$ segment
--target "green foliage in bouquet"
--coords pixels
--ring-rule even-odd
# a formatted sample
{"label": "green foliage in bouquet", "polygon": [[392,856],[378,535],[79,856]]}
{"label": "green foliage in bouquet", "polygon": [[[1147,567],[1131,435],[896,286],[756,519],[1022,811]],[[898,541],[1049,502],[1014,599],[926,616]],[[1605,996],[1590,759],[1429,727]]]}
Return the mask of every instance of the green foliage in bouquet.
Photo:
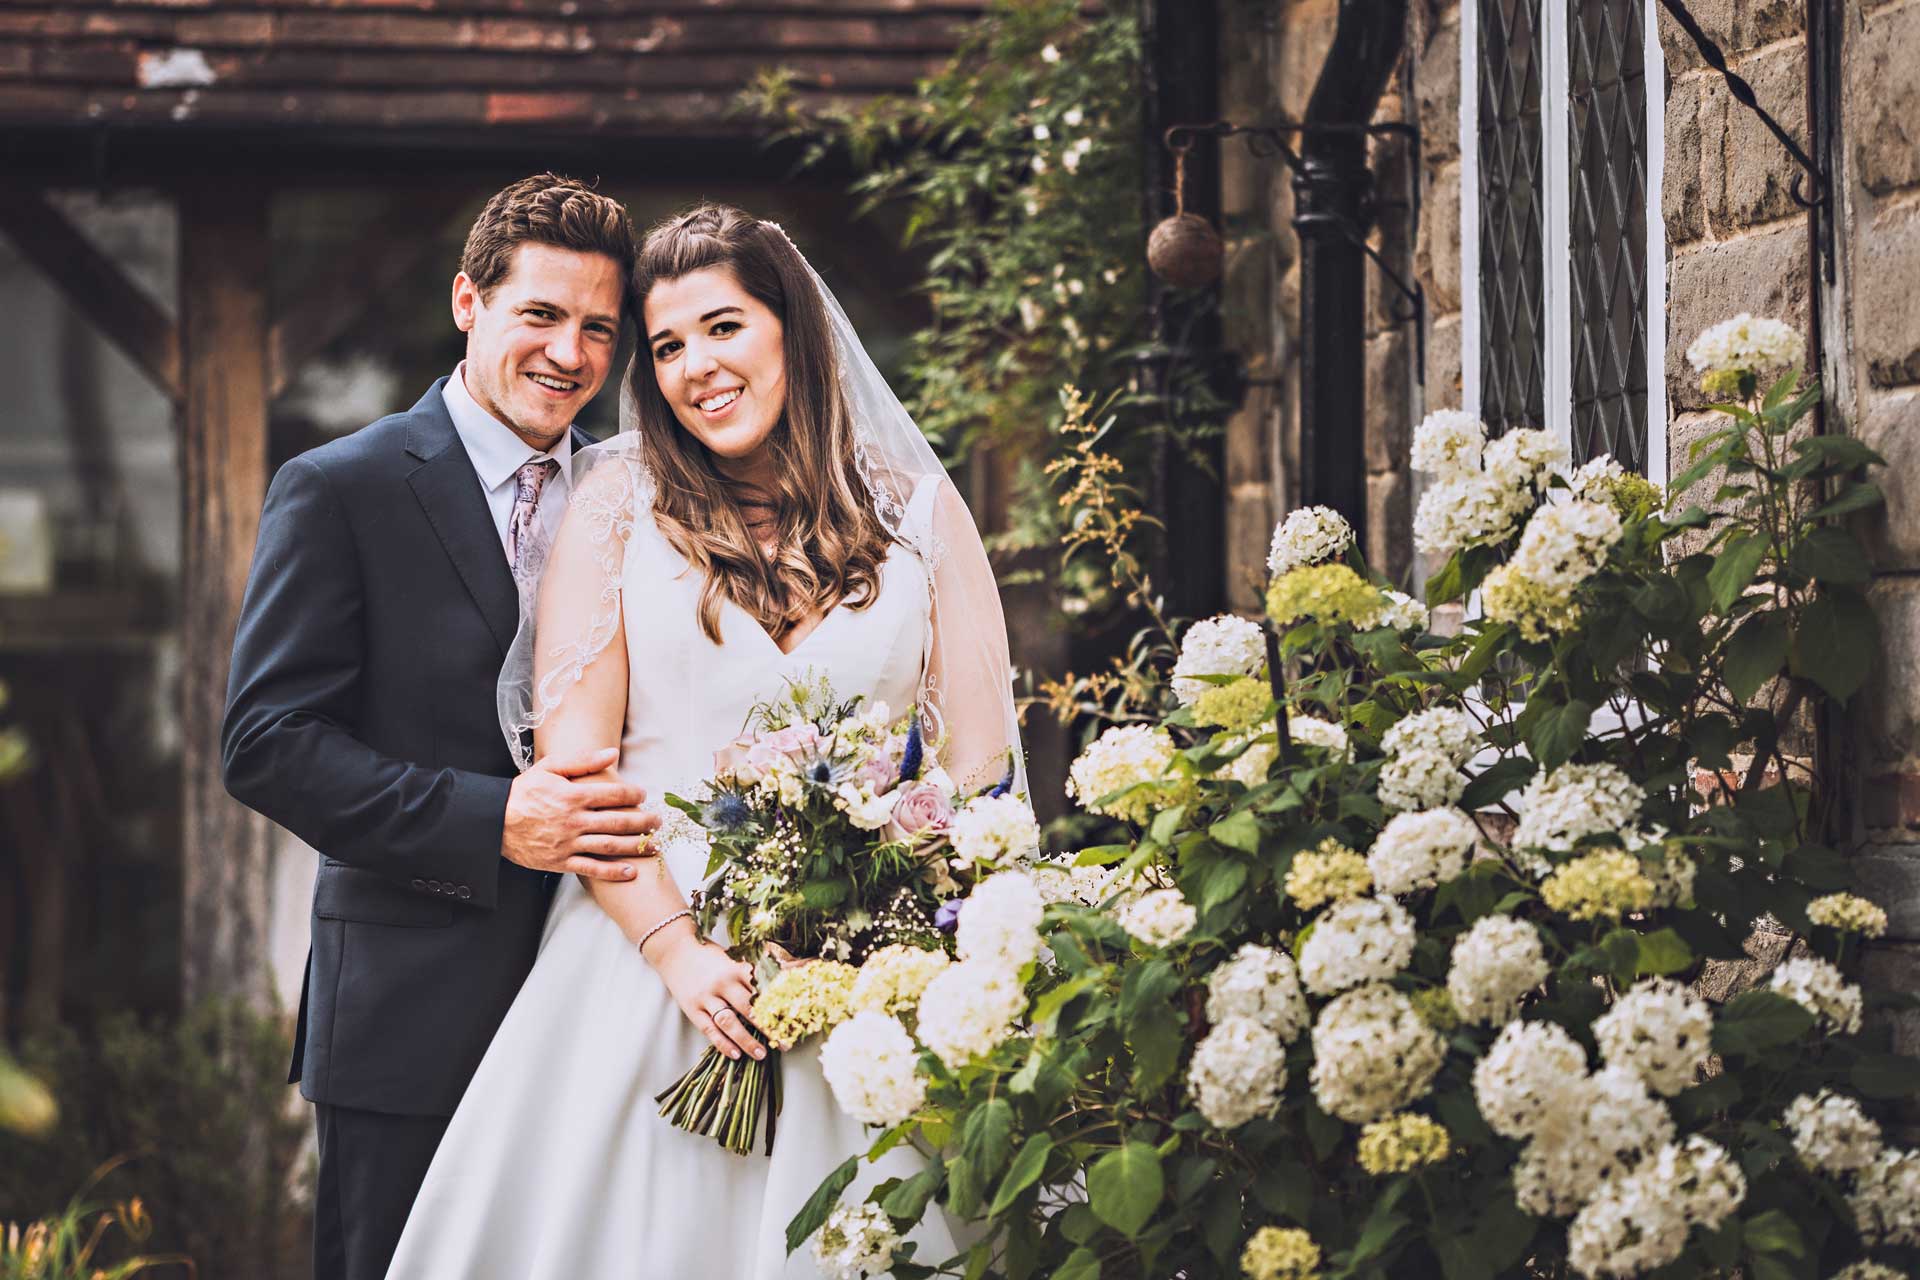
{"label": "green foliage in bouquet", "polygon": [[[1428,634],[1426,609],[1368,576],[1335,512],[1298,510],[1275,531],[1266,619],[1212,618],[1184,629],[1170,673],[1175,711],[1107,729],[1072,766],[1070,791],[1083,807],[1127,823],[1129,838],[1027,873],[1051,901],[1032,933],[1044,956],[1003,941],[1016,1000],[955,983],[921,1001],[891,1086],[918,1105],[892,1116],[875,1149],[915,1140],[931,1153],[925,1172],[845,1203],[851,1160],[789,1228],[836,1275],[1053,1276],[1446,1277],[1744,1274],[1762,1280],[1890,1277],[1920,1265],[1920,1152],[1899,1148],[1881,1126],[1920,1082],[1875,1010],[1915,1003],[1855,984],[1862,940],[1885,931],[1885,912],[1851,892],[1847,861],[1819,842],[1821,796],[1789,746],[1795,705],[1843,705],[1865,680],[1875,625],[1861,594],[1868,563],[1838,517],[1878,501],[1857,472],[1879,460],[1855,442],[1805,432],[1816,388],[1759,374],[1799,358],[1791,330],[1745,317],[1695,344],[1712,382],[1738,396],[1673,493],[1713,476],[1710,506],[1674,511],[1655,488],[1602,459],[1569,473],[1551,436],[1522,430],[1492,440],[1465,414],[1436,414],[1418,430],[1413,462],[1434,477],[1415,521],[1421,545],[1444,558],[1428,603],[1481,602],[1455,635]],[[1738,960],[1757,920],[1794,937],[1785,963],[1721,1003],[1696,983],[1710,963]],[[978,1242],[943,1266],[890,1254],[891,1243],[935,1206],[980,1226]],[[1007,913],[967,902],[959,921],[988,927]]]}

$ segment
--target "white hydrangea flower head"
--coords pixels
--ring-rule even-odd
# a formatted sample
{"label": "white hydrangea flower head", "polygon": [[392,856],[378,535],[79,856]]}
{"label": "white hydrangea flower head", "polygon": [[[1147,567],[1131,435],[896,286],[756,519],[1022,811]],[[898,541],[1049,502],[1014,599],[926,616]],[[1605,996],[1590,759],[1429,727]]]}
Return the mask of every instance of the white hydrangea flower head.
{"label": "white hydrangea flower head", "polygon": [[1807,916],[1812,923],[1842,931],[1858,933],[1867,938],[1884,937],[1889,921],[1886,911],[1875,903],[1851,893],[1835,893],[1816,898],[1807,905]]}
{"label": "white hydrangea flower head", "polygon": [[1687,349],[1687,360],[1697,372],[1750,372],[1797,367],[1805,361],[1805,341],[1796,329],[1779,319],[1759,317],[1743,312],[1702,332]]}
{"label": "white hydrangea flower head", "polygon": [[1386,895],[1401,895],[1435,888],[1463,873],[1469,861],[1479,832],[1471,819],[1457,808],[1448,807],[1395,814],[1380,831],[1366,856],[1376,890]]}
{"label": "white hydrangea flower head", "polygon": [[1665,1200],[1674,1206],[1688,1225],[1715,1230],[1742,1205],[1748,1188],[1745,1176],[1728,1151],[1718,1143],[1697,1134],[1662,1148],[1647,1171]]}
{"label": "white hydrangea flower head", "polygon": [[[1066,795],[1091,811],[1135,822],[1144,822],[1159,801],[1183,787],[1180,779],[1165,779],[1176,750],[1170,734],[1162,727],[1135,724],[1114,726],[1104,731],[1070,766]],[[1139,783],[1166,780],[1163,786],[1146,789],[1101,807],[1100,799]]]}
{"label": "white hydrangea flower head", "polygon": [[1323,911],[1299,951],[1299,966],[1302,983],[1313,995],[1330,995],[1362,984],[1389,979],[1404,969],[1411,959],[1416,941],[1416,929],[1412,916],[1395,901],[1385,896],[1342,900]]}
{"label": "white hydrangea flower head", "polygon": [[1311,1033],[1315,1059],[1310,1078],[1315,1099],[1325,1112],[1349,1123],[1364,1124],[1410,1105],[1428,1092],[1445,1058],[1445,1042],[1421,1016],[1408,998],[1384,983],[1370,983],[1338,996],[1321,1010]]}
{"label": "white hydrangea flower head", "polygon": [[1076,903],[1086,906],[1098,906],[1112,893],[1115,871],[1113,867],[1097,865],[1081,866],[1075,864],[1076,854],[1066,853],[1033,864],[1028,870],[1047,903]]}
{"label": "white hydrangea flower head", "polygon": [[1023,861],[1037,855],[1040,844],[1040,828],[1026,800],[1011,794],[984,795],[973,798],[957,810],[949,821],[948,836],[954,855],[953,866],[962,869],[978,866],[990,867]]}
{"label": "white hydrangea flower head", "polygon": [[1622,534],[1621,518],[1609,504],[1577,500],[1543,505],[1528,522],[1511,563],[1515,572],[1552,591],[1566,593],[1587,580],[1604,564],[1609,550]]}
{"label": "white hydrangea flower head", "polygon": [[906,944],[892,944],[872,953],[860,966],[849,997],[849,1005],[855,1012],[868,1010],[888,1014],[913,1011],[928,983],[951,963],[945,951],[927,950]]}
{"label": "white hydrangea flower head", "polygon": [[1568,1227],[1568,1257],[1576,1273],[1586,1277],[1632,1277],[1668,1265],[1684,1253],[1689,1227],[1687,1221],[1661,1193],[1662,1189],[1652,1176],[1631,1176],[1608,1182],[1579,1210]]}
{"label": "white hydrangea flower head", "polygon": [[1114,914],[1123,929],[1132,937],[1151,946],[1165,948],[1185,938],[1197,922],[1197,912],[1177,889],[1155,889],[1135,896],[1123,903]]}
{"label": "white hydrangea flower head", "polygon": [[864,1201],[853,1203],[843,1200],[835,1208],[814,1238],[813,1257],[822,1275],[828,1280],[860,1280],[892,1271],[894,1251],[901,1242],[889,1217],[880,1206]]}
{"label": "white hydrangea flower head", "polygon": [[1193,1050],[1188,1076],[1188,1089],[1196,1107],[1214,1127],[1229,1131],[1275,1109],[1285,1084],[1285,1050],[1279,1036],[1253,1019],[1235,1016],[1216,1023]]}
{"label": "white hydrangea flower head", "polygon": [[1426,631],[1430,622],[1430,613],[1425,605],[1407,594],[1390,588],[1383,591],[1385,602],[1381,609],[1378,625],[1390,628],[1396,631]]}
{"label": "white hydrangea flower head", "polygon": [[1265,664],[1265,632],[1258,623],[1233,615],[1219,615],[1193,624],[1182,639],[1178,657],[1172,673],[1172,687],[1180,702],[1189,706],[1210,685],[1196,676],[1252,676]]}
{"label": "white hydrangea flower head", "polygon": [[956,934],[957,950],[962,960],[999,964],[1015,970],[1035,959],[1041,949],[1040,925],[1046,902],[1033,878],[1023,872],[997,872],[978,883],[968,895],[959,914]]}
{"label": "white hydrangea flower head", "polygon": [[1516,848],[1568,852],[1586,836],[1620,832],[1632,827],[1646,798],[1644,790],[1615,765],[1603,764],[1564,764],[1550,773],[1534,775],[1520,795],[1520,818],[1512,841]]}
{"label": "white hydrangea flower head", "polygon": [[947,968],[929,983],[918,1006],[917,1023],[920,1039],[949,1069],[956,1069],[994,1049],[1012,1034],[1014,1021],[1025,1007],[1025,994],[1016,972],[996,963],[963,961]]}
{"label": "white hydrangea flower head", "polygon": [[1250,788],[1259,786],[1267,781],[1270,768],[1277,757],[1277,744],[1271,732],[1236,735],[1226,745],[1236,746],[1251,741],[1249,746],[1220,770],[1219,776],[1230,779]]}
{"label": "white hydrangea flower head", "polygon": [[1857,1100],[1824,1089],[1814,1095],[1799,1094],[1789,1105],[1783,1118],[1801,1162],[1816,1171],[1835,1176],[1865,1168],[1878,1158],[1883,1149],[1881,1127],[1863,1111]]}
{"label": "white hydrangea flower head", "polygon": [[1417,506],[1413,529],[1417,549],[1438,556],[1450,556],[1465,546],[1505,541],[1529,506],[1529,490],[1505,485],[1494,477],[1480,472],[1461,472],[1447,476],[1424,490]]}
{"label": "white hydrangea flower head", "polygon": [[1831,1280],[1911,1280],[1909,1275],[1884,1264],[1870,1260],[1861,1260],[1845,1267],[1834,1274]]}
{"label": "white hydrangea flower head", "polygon": [[1405,811],[1443,808],[1454,805],[1466,791],[1467,778],[1447,754],[1430,748],[1412,748],[1393,756],[1382,766],[1378,783],[1378,799],[1389,810]]}
{"label": "white hydrangea flower head", "polygon": [[1440,477],[1479,470],[1487,433],[1484,424],[1476,417],[1460,410],[1442,409],[1431,413],[1414,429],[1410,462],[1414,470]]}
{"label": "white hydrangea flower head", "polygon": [[917,1071],[919,1049],[897,1019],[868,1009],[835,1026],[820,1050],[821,1070],[842,1112],[865,1124],[890,1127],[910,1118],[926,1100],[927,1082]]}
{"label": "white hydrangea flower head", "polygon": [[1877,1158],[1857,1174],[1854,1189],[1848,1200],[1861,1236],[1869,1245],[1920,1245],[1920,1151],[1885,1149]]}
{"label": "white hydrangea flower head", "polygon": [[1670,1098],[1690,1086],[1709,1054],[1713,1019],[1708,1005],[1688,987],[1668,979],[1654,978],[1641,982],[1619,998],[1613,1007],[1591,1025],[1605,1063],[1636,1071],[1653,1091]]}
{"label": "white hydrangea flower head", "polygon": [[1550,432],[1538,429],[1513,429],[1493,440],[1484,451],[1483,461],[1486,474],[1502,487],[1525,496],[1530,488],[1544,490],[1550,476],[1568,464],[1568,448]]}
{"label": "white hydrangea flower head", "polygon": [[1334,559],[1355,543],[1355,533],[1345,518],[1328,506],[1311,506],[1294,510],[1277,525],[1273,533],[1267,565],[1271,575],[1278,576],[1293,569]]}
{"label": "white hydrangea flower head", "polygon": [[1606,495],[1612,483],[1627,474],[1622,466],[1610,455],[1599,455],[1574,470],[1567,478],[1570,490],[1575,499],[1586,501],[1606,501]]}
{"label": "white hydrangea flower head", "polygon": [[1207,980],[1206,1016],[1215,1025],[1234,1017],[1250,1019],[1276,1035],[1283,1044],[1290,1044],[1306,1026],[1309,1014],[1292,957],[1273,948],[1253,943],[1243,943],[1230,960],[1214,969]]}
{"label": "white hydrangea flower head", "polygon": [[1478,727],[1467,713],[1455,707],[1437,706],[1404,717],[1389,728],[1382,738],[1382,750],[1391,757],[1417,750],[1430,750],[1445,756],[1455,765],[1465,765],[1485,744]]}
{"label": "white hydrangea flower head", "polygon": [[1512,1021],[1505,1026],[1475,1068],[1472,1082],[1479,1111],[1490,1127],[1503,1136],[1516,1139],[1527,1138],[1542,1128],[1550,1116],[1576,1111],[1588,1074],[1587,1051],[1556,1023]]}
{"label": "white hydrangea flower head", "polygon": [[1675,1126],[1667,1104],[1652,1095],[1639,1074],[1625,1067],[1607,1066],[1593,1073],[1582,1086],[1587,1133],[1600,1157],[1627,1169],[1640,1167],[1674,1138]]}
{"label": "white hydrangea flower head", "polygon": [[1584,1118],[1576,1111],[1549,1113],[1524,1148],[1513,1170],[1516,1204],[1526,1212],[1539,1217],[1567,1217],[1589,1202],[1617,1169],[1588,1139]]}
{"label": "white hydrangea flower head", "polygon": [[1529,922],[1504,915],[1484,916],[1454,942],[1446,989],[1463,1021],[1475,1024],[1504,1024],[1516,1017],[1523,995],[1544,983],[1550,971],[1538,930]]}
{"label": "white hydrangea flower head", "polygon": [[1347,758],[1350,754],[1350,737],[1343,726],[1318,717],[1292,714],[1288,720],[1289,737],[1293,742],[1322,749],[1336,758]]}
{"label": "white hydrangea flower head", "polygon": [[1769,984],[1771,989],[1795,1001],[1814,1014],[1820,1028],[1851,1035],[1860,1032],[1863,1019],[1863,997],[1859,987],[1849,983],[1833,964],[1815,957],[1797,957],[1786,960],[1775,969]]}

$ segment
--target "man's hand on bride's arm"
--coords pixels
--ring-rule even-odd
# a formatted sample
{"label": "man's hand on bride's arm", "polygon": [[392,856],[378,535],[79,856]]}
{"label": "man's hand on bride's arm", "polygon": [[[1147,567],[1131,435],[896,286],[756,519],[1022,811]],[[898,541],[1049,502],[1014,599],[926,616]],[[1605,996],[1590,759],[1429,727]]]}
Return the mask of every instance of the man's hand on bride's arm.
{"label": "man's hand on bride's arm", "polygon": [[641,954],[666,985],[685,1016],[724,1055],[735,1060],[744,1052],[757,1059],[765,1057],[766,1047],[748,1030],[752,1004],[752,966],[734,959],[725,949],[699,936],[688,919],[681,919],[647,938]]}
{"label": "man's hand on bride's arm", "polygon": [[632,880],[637,873],[636,859],[652,856],[647,836],[660,825],[660,814],[640,811],[646,797],[645,790],[612,777],[596,778],[611,769],[618,757],[617,748],[606,748],[557,759],[543,758],[515,779],[509,792],[501,852],[510,861],[537,871],[571,873],[612,882]]}

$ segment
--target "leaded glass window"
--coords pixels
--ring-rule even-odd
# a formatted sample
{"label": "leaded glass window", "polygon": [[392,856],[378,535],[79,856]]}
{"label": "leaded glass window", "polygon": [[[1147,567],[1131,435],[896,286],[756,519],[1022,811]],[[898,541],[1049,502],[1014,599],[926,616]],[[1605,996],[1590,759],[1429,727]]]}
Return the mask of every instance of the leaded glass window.
{"label": "leaded glass window", "polygon": [[1496,433],[1515,426],[1538,425],[1544,418],[1545,362],[1543,295],[1543,245],[1540,20],[1541,0],[1476,0],[1480,10],[1479,87],[1480,295],[1483,318],[1481,353],[1481,416]]}

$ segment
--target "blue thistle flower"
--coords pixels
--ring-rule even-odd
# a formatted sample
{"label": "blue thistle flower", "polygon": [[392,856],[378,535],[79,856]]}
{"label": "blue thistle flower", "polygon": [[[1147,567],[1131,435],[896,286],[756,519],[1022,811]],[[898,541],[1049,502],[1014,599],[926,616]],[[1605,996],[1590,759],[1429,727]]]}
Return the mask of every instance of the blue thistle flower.
{"label": "blue thistle flower", "polygon": [[735,832],[747,823],[751,816],[751,808],[744,795],[736,791],[727,790],[718,792],[702,807],[701,824],[710,830],[722,832]]}
{"label": "blue thistle flower", "polygon": [[902,783],[911,781],[918,776],[923,762],[924,748],[919,716],[916,708],[911,719],[904,748],[898,781]]}

